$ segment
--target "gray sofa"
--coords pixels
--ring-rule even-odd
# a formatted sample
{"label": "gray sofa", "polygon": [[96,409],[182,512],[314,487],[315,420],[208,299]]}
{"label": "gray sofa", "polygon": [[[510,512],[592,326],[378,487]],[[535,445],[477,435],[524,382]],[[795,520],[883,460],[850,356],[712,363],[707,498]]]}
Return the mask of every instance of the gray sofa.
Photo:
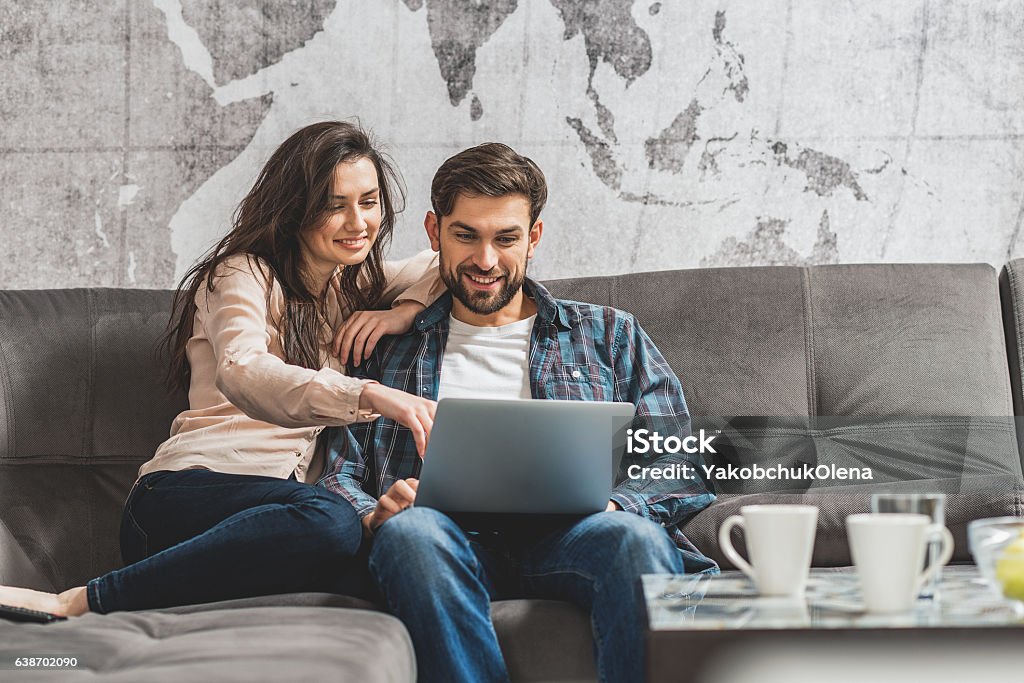
{"label": "gray sofa", "polygon": [[[1010,262],[1000,280],[988,265],[867,265],[699,269],[548,282],[554,295],[612,305],[635,313],[681,379],[694,416],[760,416],[814,420],[820,416],[865,417],[874,426],[851,437],[848,430],[815,427],[811,441],[787,442],[787,430],[761,430],[756,442],[781,453],[811,447],[821,453],[867,450],[898,465],[902,454],[959,462],[962,476],[936,476],[926,484],[950,494],[947,518],[957,540],[956,560],[968,561],[964,531],[969,519],[1021,513],[1024,484],[1013,416],[1021,414],[1022,294],[1024,262]],[[167,319],[170,297],[167,291],[91,289],[0,292],[0,425],[0,582],[54,591],[77,585],[120,564],[117,535],[121,505],[141,463],[148,459],[185,401],[182,395],[168,395],[160,383],[162,368],[151,351]],[[360,600],[332,595],[298,593],[146,612],[93,615],[49,626],[0,623],[0,654],[78,655],[80,670],[33,674],[33,680],[177,681],[184,680],[414,680],[415,662],[408,635],[398,621]],[[554,601],[512,600],[493,604],[494,621],[514,680],[594,680],[588,618],[570,605]],[[686,524],[690,540],[729,569],[714,537],[723,518],[749,502],[811,501],[822,507],[814,563],[823,567],[849,564],[843,520],[848,513],[868,510],[869,486],[781,492],[738,488]]]}

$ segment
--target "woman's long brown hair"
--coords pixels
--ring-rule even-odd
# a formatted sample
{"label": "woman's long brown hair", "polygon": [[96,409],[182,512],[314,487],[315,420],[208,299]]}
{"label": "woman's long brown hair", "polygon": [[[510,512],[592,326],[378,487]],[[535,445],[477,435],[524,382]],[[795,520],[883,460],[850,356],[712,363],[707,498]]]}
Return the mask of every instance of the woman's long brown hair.
{"label": "woman's long brown hair", "polygon": [[217,268],[225,259],[238,254],[251,255],[261,268],[269,268],[272,286],[280,286],[285,300],[282,325],[285,362],[313,369],[321,368],[320,335],[325,316],[325,303],[330,287],[317,295],[309,289],[302,259],[300,233],[318,226],[327,213],[333,173],[338,164],[368,158],[376,167],[382,216],[379,232],[364,263],[341,269],[340,292],[351,310],[372,308],[377,304],[385,285],[382,256],[391,238],[397,213],[404,209],[404,190],[400,176],[388,156],[379,150],[371,134],[354,123],[331,121],[309,125],[292,134],[270,157],[250,191],[235,210],[232,230],[186,273],[175,292],[168,327],[159,344],[168,358],[167,385],[188,392],[192,373],[186,355],[186,344],[193,334],[197,294],[203,285],[212,293],[216,283]]}

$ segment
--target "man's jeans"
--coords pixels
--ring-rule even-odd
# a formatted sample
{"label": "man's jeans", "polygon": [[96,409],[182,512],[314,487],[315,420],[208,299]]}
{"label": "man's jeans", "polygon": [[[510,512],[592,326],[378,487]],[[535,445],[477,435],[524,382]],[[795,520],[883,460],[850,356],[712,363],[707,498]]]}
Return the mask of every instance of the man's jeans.
{"label": "man's jeans", "polygon": [[355,559],[362,535],[358,516],[348,502],[324,489],[299,482],[268,477],[224,474],[201,469],[191,469],[178,472],[154,472],[143,477],[131,491],[122,515],[121,540],[122,557],[129,566],[89,581],[87,592],[90,609],[98,613],[156,608],[251,596],[304,591],[336,591],[359,573]]}
{"label": "man's jeans", "polygon": [[643,680],[645,623],[639,576],[645,573],[683,573],[682,556],[661,526],[634,514],[620,511],[599,513],[530,538],[509,539],[490,534],[468,534],[447,516],[433,509],[412,507],[389,519],[378,530],[370,553],[369,568],[390,611],[405,623],[415,647],[420,682],[501,681],[510,680],[490,617],[490,600],[527,597],[567,600],[586,610],[591,616],[599,678],[614,683]]}

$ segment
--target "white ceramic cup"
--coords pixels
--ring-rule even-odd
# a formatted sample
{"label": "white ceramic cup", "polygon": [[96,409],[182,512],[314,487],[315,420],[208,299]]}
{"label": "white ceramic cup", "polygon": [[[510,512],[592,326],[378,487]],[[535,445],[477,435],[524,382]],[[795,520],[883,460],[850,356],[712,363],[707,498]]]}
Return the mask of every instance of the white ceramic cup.
{"label": "white ceramic cup", "polygon": [[[719,546],[730,561],[754,582],[760,594],[766,596],[803,596],[810,565],[819,508],[808,505],[754,505],[741,507],[741,514],[728,517],[719,529]],[[744,529],[750,559],[749,563],[734,549],[729,534],[735,525]]]}
{"label": "white ceramic cup", "polygon": [[[908,513],[886,513],[882,514],[857,514],[847,517],[846,521],[852,558],[860,580],[866,611],[876,614],[892,614],[910,611],[922,585],[951,560],[954,547],[953,537],[946,527],[933,523],[927,515]],[[925,551],[929,540],[940,539],[939,559],[923,570]]]}

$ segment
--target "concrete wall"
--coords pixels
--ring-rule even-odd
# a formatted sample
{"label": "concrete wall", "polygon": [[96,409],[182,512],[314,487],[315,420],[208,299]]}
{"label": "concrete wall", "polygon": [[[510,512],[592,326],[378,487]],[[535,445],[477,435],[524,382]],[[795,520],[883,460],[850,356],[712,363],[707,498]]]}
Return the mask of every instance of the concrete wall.
{"label": "concrete wall", "polygon": [[786,264],[880,261],[986,261],[996,265],[1024,252],[1019,236],[1024,208],[1024,8],[1019,0],[841,2],[837,0],[684,1],[572,0],[213,0],[122,0],[107,3],[27,1],[0,5],[0,287],[167,286],[228,226],[229,215],[271,150],[291,131],[316,119],[358,117],[387,141],[408,182],[410,198],[391,253],[404,256],[426,245],[421,226],[432,171],[451,153],[484,140],[501,140],[536,159],[552,186],[545,236],[533,273],[551,277],[713,265]]}

